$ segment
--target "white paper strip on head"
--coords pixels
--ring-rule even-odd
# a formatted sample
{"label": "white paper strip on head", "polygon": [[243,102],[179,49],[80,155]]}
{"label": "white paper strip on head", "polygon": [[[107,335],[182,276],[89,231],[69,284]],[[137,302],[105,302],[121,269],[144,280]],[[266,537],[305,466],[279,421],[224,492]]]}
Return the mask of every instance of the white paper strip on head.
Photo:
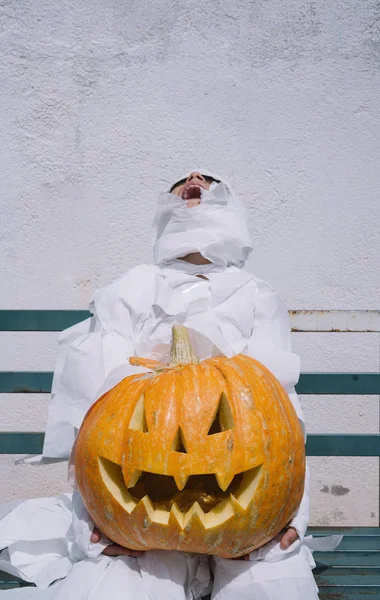
{"label": "white paper strip on head", "polygon": [[193,252],[199,252],[207,259],[216,265],[243,267],[252,249],[252,245],[247,224],[246,211],[229,184],[220,177],[202,169],[200,173],[214,177],[221,182],[211,184],[209,190],[202,191],[201,202],[198,206],[189,208],[181,198],[168,192],[159,194],[157,211],[153,224],[153,253],[155,265],[163,266],[178,258]]}

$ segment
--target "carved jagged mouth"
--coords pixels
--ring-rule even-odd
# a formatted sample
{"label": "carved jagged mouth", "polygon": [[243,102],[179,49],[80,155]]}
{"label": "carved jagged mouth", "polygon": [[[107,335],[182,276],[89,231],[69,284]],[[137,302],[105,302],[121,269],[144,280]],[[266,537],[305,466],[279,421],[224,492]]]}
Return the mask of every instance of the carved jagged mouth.
{"label": "carved jagged mouth", "polygon": [[235,475],[227,489],[223,491],[219,486],[216,475],[193,475],[189,477],[185,486],[182,490],[178,489],[174,477],[146,472],[142,472],[134,486],[127,489],[125,485],[121,466],[99,456],[99,465],[102,478],[109,491],[129,514],[139,505],[143,504],[151,520],[163,524],[167,524],[172,513],[183,529],[196,512],[205,528],[210,528],[227,520],[236,513],[237,508],[245,510],[251,501],[260,479],[262,464],[249,470]]}

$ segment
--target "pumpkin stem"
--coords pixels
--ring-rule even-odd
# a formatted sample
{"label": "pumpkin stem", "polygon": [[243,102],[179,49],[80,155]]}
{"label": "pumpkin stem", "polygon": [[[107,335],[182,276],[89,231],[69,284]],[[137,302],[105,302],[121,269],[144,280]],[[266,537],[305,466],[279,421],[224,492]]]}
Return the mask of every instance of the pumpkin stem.
{"label": "pumpkin stem", "polygon": [[169,367],[174,367],[182,364],[197,363],[200,362],[192,347],[188,331],[186,327],[182,325],[173,325],[172,330],[172,342]]}

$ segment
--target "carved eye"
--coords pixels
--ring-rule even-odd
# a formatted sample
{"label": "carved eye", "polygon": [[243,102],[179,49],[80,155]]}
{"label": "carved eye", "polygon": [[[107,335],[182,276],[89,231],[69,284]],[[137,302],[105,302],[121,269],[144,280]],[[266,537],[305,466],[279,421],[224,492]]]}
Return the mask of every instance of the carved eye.
{"label": "carved eye", "polygon": [[214,416],[207,435],[212,435],[218,433],[231,429],[235,427],[234,421],[232,413],[227,397],[224,392],[222,392],[215,415]]}
{"label": "carved eye", "polygon": [[135,406],[129,425],[129,429],[138,430],[148,434],[148,429],[146,420],[145,409],[145,402],[144,395],[141,395]]}

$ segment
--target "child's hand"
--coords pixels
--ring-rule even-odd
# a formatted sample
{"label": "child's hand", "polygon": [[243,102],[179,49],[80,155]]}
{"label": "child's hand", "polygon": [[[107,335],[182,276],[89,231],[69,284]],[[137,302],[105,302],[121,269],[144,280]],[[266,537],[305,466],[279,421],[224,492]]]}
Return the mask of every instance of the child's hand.
{"label": "child's hand", "polygon": [[[280,546],[282,550],[285,550],[291,546],[298,538],[299,537],[297,532],[295,528],[291,527],[289,527],[283,534],[280,542]],[[246,554],[234,560],[249,560],[249,554]]]}
{"label": "child's hand", "polygon": [[291,546],[298,538],[299,537],[297,532],[295,528],[293,527],[289,527],[282,536],[280,544],[281,549],[285,550]]}
{"label": "child's hand", "polygon": [[[144,552],[129,549],[121,546],[117,544],[110,544],[103,550],[102,554],[109,556],[114,556],[125,555],[135,557],[141,556]],[[95,526],[92,534],[90,540],[93,543],[98,543],[101,538],[101,533],[97,527]]]}

